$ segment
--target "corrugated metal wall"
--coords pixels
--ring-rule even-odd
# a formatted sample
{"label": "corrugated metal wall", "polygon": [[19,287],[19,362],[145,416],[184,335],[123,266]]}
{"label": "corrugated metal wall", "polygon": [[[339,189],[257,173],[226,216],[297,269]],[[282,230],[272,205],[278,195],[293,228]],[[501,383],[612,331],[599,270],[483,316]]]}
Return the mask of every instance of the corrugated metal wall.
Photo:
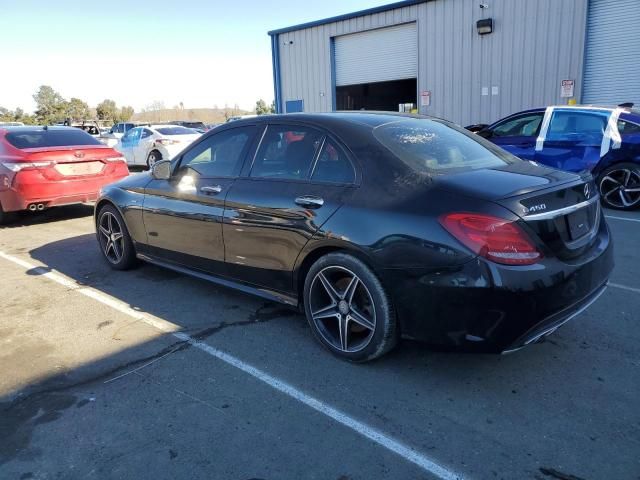
{"label": "corrugated metal wall", "polygon": [[[306,111],[332,111],[331,37],[413,21],[418,24],[418,91],[431,90],[431,103],[429,107],[421,107],[421,113],[444,117],[462,124],[489,122],[523,109],[567,102],[560,98],[561,81],[568,78],[576,81],[575,94],[579,102],[581,93],[587,0],[453,0],[434,0],[428,2],[286,33],[279,34],[280,65],[282,101],[303,99]],[[476,20],[489,17],[494,18],[494,33],[480,37],[476,30]],[[488,4],[489,9],[479,9],[480,2]],[[489,95],[482,96],[484,86]]]}

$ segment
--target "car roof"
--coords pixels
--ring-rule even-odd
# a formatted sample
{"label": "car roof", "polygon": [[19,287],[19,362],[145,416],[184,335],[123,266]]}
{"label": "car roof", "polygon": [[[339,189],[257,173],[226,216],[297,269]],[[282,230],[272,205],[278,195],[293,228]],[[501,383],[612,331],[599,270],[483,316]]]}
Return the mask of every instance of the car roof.
{"label": "car roof", "polygon": [[393,112],[367,111],[340,111],[338,112],[314,113],[298,113],[262,115],[249,118],[242,118],[233,122],[234,126],[245,124],[251,124],[257,121],[261,123],[300,122],[313,123],[319,125],[329,126],[339,124],[347,124],[365,126],[372,128],[388,123],[410,118],[423,119],[434,119],[436,118],[422,115]]}
{"label": "car roof", "polygon": [[152,129],[156,130],[160,128],[170,128],[174,127],[179,128],[179,127],[186,128],[181,126],[183,125],[171,124],[153,124],[151,125],[147,125],[147,127]]}

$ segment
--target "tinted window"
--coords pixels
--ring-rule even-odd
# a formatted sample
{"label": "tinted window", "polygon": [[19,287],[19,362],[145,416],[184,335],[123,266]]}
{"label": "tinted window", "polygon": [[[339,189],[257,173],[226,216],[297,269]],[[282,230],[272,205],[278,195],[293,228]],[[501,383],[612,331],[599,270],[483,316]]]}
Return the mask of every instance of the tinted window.
{"label": "tinted window", "polygon": [[72,128],[67,129],[29,130],[16,131],[7,134],[6,139],[10,144],[19,149],[49,147],[87,145],[102,145],[99,141],[80,129]]}
{"label": "tinted window", "polygon": [[145,128],[143,131],[142,138],[147,138],[154,134],[153,133],[151,130]]}
{"label": "tinted window", "polygon": [[621,135],[622,134],[636,134],[640,133],[640,125],[631,122],[620,120],[618,123],[618,129]]}
{"label": "tinted window", "polygon": [[241,163],[257,127],[244,127],[225,131],[214,135],[199,143],[185,153],[181,159],[180,169],[188,169],[206,177],[222,177],[235,176],[241,167]]}
{"label": "tinted window", "polygon": [[317,162],[312,175],[312,180],[320,182],[341,183],[353,183],[355,180],[355,174],[352,165],[342,148],[341,148],[331,140],[327,139],[318,158]]}
{"label": "tinted window", "polygon": [[555,141],[589,141],[596,144],[600,144],[611,112],[605,111],[598,112],[590,111],[564,111],[560,110],[554,112],[550,123],[548,132],[546,136],[546,140]]}
{"label": "tinted window", "polygon": [[174,135],[192,135],[198,133],[194,131],[195,130],[179,126],[174,127],[165,127],[156,129],[160,134],[169,136]]}
{"label": "tinted window", "polygon": [[318,131],[307,127],[273,125],[268,127],[256,156],[251,172],[251,177],[259,177],[289,179],[307,179],[323,134]]}
{"label": "tinted window", "polygon": [[478,136],[448,123],[434,120],[420,119],[406,119],[377,126],[373,131],[375,137],[409,167],[416,172],[423,173],[435,172],[442,173],[449,170],[467,170],[502,166],[513,161],[514,157]]}
{"label": "tinted window", "polygon": [[536,136],[543,119],[545,113],[540,113],[521,116],[508,120],[498,125],[492,129],[493,134],[498,137],[525,136]]}

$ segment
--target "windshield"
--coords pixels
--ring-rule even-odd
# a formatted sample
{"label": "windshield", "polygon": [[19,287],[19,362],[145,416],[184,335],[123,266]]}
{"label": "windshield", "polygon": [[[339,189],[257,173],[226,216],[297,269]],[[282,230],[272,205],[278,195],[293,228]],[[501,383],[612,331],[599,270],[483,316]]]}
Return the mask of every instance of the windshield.
{"label": "windshield", "polygon": [[198,133],[192,129],[187,128],[178,126],[175,127],[168,127],[158,128],[157,130],[160,134],[169,136],[174,135],[193,135]]}
{"label": "windshield", "polygon": [[49,129],[45,130],[23,130],[11,132],[6,135],[6,139],[10,144],[19,149],[67,146],[94,145],[103,145],[99,141],[80,129],[71,128],[58,130]]}
{"label": "windshield", "polygon": [[513,156],[471,133],[465,131],[451,124],[436,120],[409,118],[380,125],[373,130],[375,138],[392,152],[409,167],[417,173],[445,173],[451,171],[462,171],[503,166],[517,160]]}

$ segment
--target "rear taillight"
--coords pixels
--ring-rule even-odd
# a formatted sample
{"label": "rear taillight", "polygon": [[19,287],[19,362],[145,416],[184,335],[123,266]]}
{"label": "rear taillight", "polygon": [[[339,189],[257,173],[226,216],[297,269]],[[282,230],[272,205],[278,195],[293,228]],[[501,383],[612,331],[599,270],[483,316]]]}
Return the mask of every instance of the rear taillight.
{"label": "rear taillight", "polygon": [[103,159],[107,162],[114,163],[122,162],[126,163],[126,159],[124,157],[120,156],[118,157],[112,157]]}
{"label": "rear taillight", "polygon": [[2,163],[3,166],[14,172],[18,172],[24,170],[46,169],[56,164],[50,161],[46,162],[14,162],[16,163],[6,162]]}
{"label": "rear taillight", "polygon": [[453,213],[441,216],[439,220],[443,227],[457,239],[477,254],[497,263],[509,265],[532,265],[541,259],[543,255],[535,246],[527,235],[518,225],[508,220],[488,215],[469,213]]}

